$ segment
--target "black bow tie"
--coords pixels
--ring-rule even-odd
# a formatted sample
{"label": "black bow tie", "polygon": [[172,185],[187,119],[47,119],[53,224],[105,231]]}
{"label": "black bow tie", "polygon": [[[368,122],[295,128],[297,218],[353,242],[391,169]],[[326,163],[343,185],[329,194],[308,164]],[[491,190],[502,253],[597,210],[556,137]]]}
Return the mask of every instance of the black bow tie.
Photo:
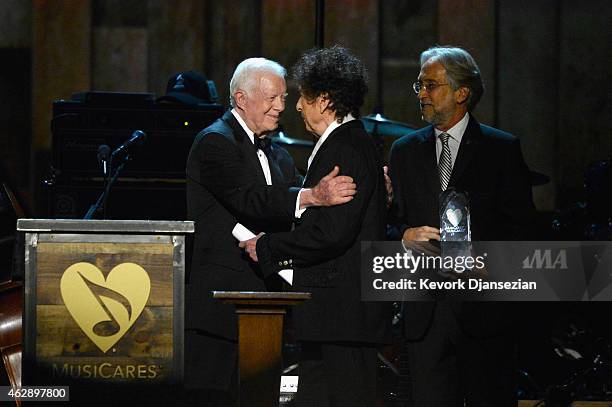
{"label": "black bow tie", "polygon": [[259,137],[255,136],[254,139],[254,144],[256,149],[261,150],[267,155],[270,153],[271,149],[271,141],[269,138],[265,137]]}

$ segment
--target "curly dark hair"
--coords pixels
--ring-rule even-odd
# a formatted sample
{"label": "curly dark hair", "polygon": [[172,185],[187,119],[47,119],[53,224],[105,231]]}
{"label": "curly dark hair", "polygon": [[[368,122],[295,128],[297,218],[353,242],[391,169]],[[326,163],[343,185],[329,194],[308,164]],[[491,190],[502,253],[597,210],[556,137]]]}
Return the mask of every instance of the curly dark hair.
{"label": "curly dark hair", "polygon": [[349,112],[356,118],[360,117],[359,110],[363,104],[365,95],[367,91],[367,72],[363,63],[345,48],[336,45],[329,48],[313,49],[302,55],[292,69],[292,76],[302,93],[308,100],[312,100],[321,95],[327,93],[330,100],[330,107],[335,113],[337,119],[343,119]]}

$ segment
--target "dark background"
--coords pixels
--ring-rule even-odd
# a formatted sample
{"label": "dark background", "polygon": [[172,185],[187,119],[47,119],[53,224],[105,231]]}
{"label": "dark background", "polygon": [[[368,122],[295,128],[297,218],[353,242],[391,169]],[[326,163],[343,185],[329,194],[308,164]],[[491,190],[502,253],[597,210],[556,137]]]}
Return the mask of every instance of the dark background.
{"label": "dark background", "polygon": [[[452,44],[466,47],[479,62],[488,89],[476,112],[479,120],[519,135],[529,167],[550,177],[552,182],[534,189],[537,208],[546,212],[561,208],[581,198],[584,170],[588,164],[612,156],[612,131],[609,68],[612,57],[612,11],[607,0],[397,0],[393,1],[327,0],[325,10],[325,43],[346,45],[366,62],[371,77],[370,91],[364,114],[379,106],[387,117],[421,127],[417,101],[410,86],[418,73],[418,53],[433,44]],[[198,69],[216,82],[222,104],[227,105],[229,76],[237,63],[244,58],[263,55],[290,67],[301,53],[315,45],[315,1],[265,0],[224,1],[110,0],[31,1],[5,0],[0,1],[0,158],[34,215],[44,216],[39,184],[47,174],[51,137],[50,128],[52,100],[69,98],[73,92],[92,90],[153,92],[162,96],[168,76],[181,70]],[[283,122],[290,137],[306,138],[301,121],[295,111],[296,92],[292,87]]]}
{"label": "dark background", "polygon": [[[416,98],[410,86],[419,72],[419,52],[437,43],[463,46],[477,58],[488,90],[475,113],[479,120],[520,136],[524,155],[531,169],[551,177],[549,183],[534,188],[535,205],[543,215],[543,227],[560,212],[566,212],[584,198],[583,175],[589,163],[612,158],[612,123],[610,67],[612,60],[612,8],[607,0],[327,0],[325,8],[325,45],[339,44],[351,48],[367,65],[370,75],[370,91],[363,113],[368,114],[378,107],[389,118],[422,127]],[[82,91],[152,92],[161,97],[170,74],[193,69],[200,70],[216,83],[222,105],[228,106],[228,82],[235,65],[246,57],[264,56],[290,67],[303,52],[315,45],[315,0],[285,0],[203,1],[198,0],[1,0],[0,7],[0,158],[8,177],[32,217],[46,217],[47,202],[42,182],[49,175],[52,102]],[[550,310],[561,315],[576,313],[576,319],[597,327],[609,306],[602,303],[600,309],[550,306],[519,334],[528,343],[532,342],[530,359],[551,351],[545,338],[552,329],[563,330],[567,323],[550,317]],[[288,104],[282,122],[290,137],[307,138],[300,117],[295,111],[296,89],[290,86]],[[309,152],[301,152],[295,158],[302,169]]]}

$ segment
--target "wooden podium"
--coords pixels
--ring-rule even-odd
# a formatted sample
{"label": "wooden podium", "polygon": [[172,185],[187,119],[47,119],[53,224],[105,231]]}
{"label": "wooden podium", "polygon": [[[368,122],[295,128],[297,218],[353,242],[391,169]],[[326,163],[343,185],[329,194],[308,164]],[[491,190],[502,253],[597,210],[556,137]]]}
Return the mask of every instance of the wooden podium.
{"label": "wooden podium", "polygon": [[17,230],[25,235],[24,371],[24,385],[43,384],[84,383],[93,387],[111,384],[147,386],[182,382],[183,372],[185,235],[194,231],[194,222],[111,220],[54,220],[18,219]]}
{"label": "wooden podium", "polygon": [[311,293],[287,292],[234,292],[214,291],[213,297],[228,303],[235,304],[239,327],[239,368],[240,406],[264,407],[279,406],[280,380],[282,370],[281,352],[282,348],[283,320],[288,306],[298,304],[311,298]]}

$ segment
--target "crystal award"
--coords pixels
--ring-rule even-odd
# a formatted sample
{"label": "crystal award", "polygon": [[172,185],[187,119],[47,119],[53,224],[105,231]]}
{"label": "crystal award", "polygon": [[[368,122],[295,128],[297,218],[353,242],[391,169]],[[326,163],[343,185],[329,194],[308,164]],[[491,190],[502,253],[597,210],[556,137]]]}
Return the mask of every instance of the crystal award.
{"label": "crystal award", "polygon": [[[457,191],[455,188],[448,188],[440,194],[440,229],[441,251],[442,258],[446,259],[450,257],[456,258],[461,257],[466,257],[471,255],[471,236],[470,219],[469,200],[466,193]],[[447,275],[457,273],[461,274],[459,271],[452,268],[443,267],[440,271],[443,275]]]}
{"label": "crystal award", "polygon": [[471,241],[470,217],[469,202],[467,194],[463,192],[459,192],[454,188],[448,188],[440,194],[440,240],[450,242],[467,242]]}

